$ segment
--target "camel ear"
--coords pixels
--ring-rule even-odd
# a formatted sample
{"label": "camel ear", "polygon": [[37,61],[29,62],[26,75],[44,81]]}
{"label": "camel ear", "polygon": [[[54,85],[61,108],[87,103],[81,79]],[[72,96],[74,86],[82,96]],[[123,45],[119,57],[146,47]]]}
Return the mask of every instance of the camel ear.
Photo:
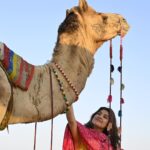
{"label": "camel ear", "polygon": [[86,1],[87,0],[79,0],[79,7],[82,11],[86,11],[88,9],[88,5]]}
{"label": "camel ear", "polygon": [[70,15],[69,14],[69,9],[67,9],[66,12],[66,16]]}

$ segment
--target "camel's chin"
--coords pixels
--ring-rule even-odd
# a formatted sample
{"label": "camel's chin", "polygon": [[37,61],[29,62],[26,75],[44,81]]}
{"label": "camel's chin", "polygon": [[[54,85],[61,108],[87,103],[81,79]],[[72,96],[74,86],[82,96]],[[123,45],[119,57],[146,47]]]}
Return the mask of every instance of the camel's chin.
{"label": "camel's chin", "polygon": [[124,30],[126,31],[122,31],[120,35],[120,36],[125,37],[128,32],[128,30]]}

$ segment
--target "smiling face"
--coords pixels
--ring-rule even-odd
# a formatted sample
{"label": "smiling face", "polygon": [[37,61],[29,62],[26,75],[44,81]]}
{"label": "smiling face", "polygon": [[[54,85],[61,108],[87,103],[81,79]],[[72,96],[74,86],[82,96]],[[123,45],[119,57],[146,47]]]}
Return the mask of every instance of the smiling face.
{"label": "smiling face", "polygon": [[84,0],[79,0],[79,5],[69,10],[67,10],[66,14],[66,18],[62,24],[60,26],[58,31],[59,35],[59,39],[60,43],[70,45],[77,45],[86,48],[92,52],[94,54],[99,47],[106,41],[109,40],[122,33],[123,37],[127,32],[129,28],[129,27],[126,21],[121,15],[115,14],[107,14],[96,12],[92,7],[88,6],[87,2]]}
{"label": "smiling face", "polygon": [[102,109],[101,111],[100,109],[100,111],[96,113],[92,120],[92,122],[94,126],[95,129],[101,131],[101,132],[107,127],[109,120],[109,114],[107,110]]}

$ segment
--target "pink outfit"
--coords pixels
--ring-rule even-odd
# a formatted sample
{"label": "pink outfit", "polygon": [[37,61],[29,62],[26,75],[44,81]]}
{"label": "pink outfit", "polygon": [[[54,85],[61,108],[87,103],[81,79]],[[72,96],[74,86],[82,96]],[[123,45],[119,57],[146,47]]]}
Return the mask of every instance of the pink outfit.
{"label": "pink outfit", "polygon": [[[87,150],[113,150],[112,146],[109,144],[107,143],[109,143],[108,139],[106,135],[102,133],[100,133],[97,131],[93,129],[88,128],[78,122],[77,123],[78,131],[79,131],[81,138],[84,144],[85,146],[86,144]],[[67,124],[64,136],[63,146],[63,150],[75,150],[74,147],[73,141],[70,130],[68,125]]]}

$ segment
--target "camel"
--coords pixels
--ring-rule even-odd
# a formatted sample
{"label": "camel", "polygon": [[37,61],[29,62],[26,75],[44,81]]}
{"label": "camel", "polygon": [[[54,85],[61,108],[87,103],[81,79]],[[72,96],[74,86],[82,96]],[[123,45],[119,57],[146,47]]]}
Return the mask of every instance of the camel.
{"label": "camel", "polygon": [[[125,36],[128,31],[129,26],[125,19],[121,15],[117,14],[105,13],[99,13],[94,10],[85,0],[79,0],[78,5],[66,11],[66,16],[64,21],[60,25],[58,29],[58,35],[57,40],[52,57],[51,61],[49,63],[39,66],[34,66],[34,71],[33,76],[28,88],[24,90],[17,86],[13,84],[6,71],[2,64],[1,65],[0,70],[0,128],[3,129],[9,124],[26,123],[39,122],[48,120],[53,118],[62,113],[67,109],[69,109],[69,106],[77,100],[82,90],[84,89],[87,79],[91,73],[94,65],[94,56],[97,50],[101,47],[103,43],[119,35]],[[1,54],[4,48],[5,44],[0,42],[0,46]],[[53,94],[53,116],[51,110],[51,98]]]}

